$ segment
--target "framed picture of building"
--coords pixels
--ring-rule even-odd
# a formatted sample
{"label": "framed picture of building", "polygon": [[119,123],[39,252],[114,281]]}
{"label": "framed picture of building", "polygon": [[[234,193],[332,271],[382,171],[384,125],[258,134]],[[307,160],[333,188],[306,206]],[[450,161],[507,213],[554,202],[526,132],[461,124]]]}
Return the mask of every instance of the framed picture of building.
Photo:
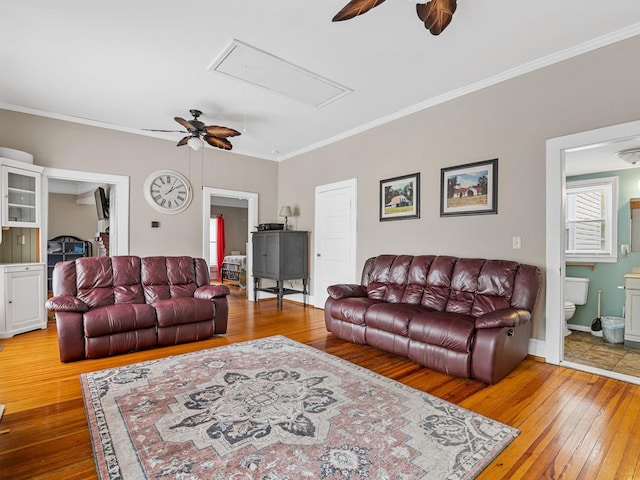
{"label": "framed picture of building", "polygon": [[483,214],[497,214],[498,186],[498,159],[472,163],[441,169],[441,183],[440,216],[478,215]]}
{"label": "framed picture of building", "polygon": [[399,220],[416,218],[420,218],[420,173],[415,173],[411,174],[387,179],[380,181],[380,200],[379,217],[380,221]]}

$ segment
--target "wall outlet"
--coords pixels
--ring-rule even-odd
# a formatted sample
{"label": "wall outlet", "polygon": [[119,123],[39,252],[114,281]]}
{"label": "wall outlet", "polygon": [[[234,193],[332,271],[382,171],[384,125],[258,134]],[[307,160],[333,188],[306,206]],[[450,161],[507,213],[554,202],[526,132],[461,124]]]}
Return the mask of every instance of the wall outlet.
{"label": "wall outlet", "polygon": [[627,244],[621,244],[620,249],[620,253],[623,255],[627,255],[629,252],[629,245]]}

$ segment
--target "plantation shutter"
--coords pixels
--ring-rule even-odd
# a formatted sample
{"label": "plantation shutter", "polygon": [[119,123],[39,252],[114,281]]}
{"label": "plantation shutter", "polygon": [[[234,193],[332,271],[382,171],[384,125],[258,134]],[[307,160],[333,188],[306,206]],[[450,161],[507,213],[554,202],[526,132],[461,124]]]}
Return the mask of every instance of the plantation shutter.
{"label": "plantation shutter", "polygon": [[604,257],[615,257],[615,233],[613,229],[617,229],[614,208],[615,201],[614,194],[616,182],[608,178],[567,183],[566,212],[565,211],[566,245],[565,254],[569,257],[592,257],[593,260],[598,261]]}
{"label": "plantation shutter", "polygon": [[570,205],[568,219],[568,223],[573,225],[569,228],[573,230],[573,244],[569,246],[569,250],[577,252],[597,252],[603,250],[605,243],[604,229],[605,223],[605,196],[603,191],[586,192],[576,193],[568,195],[568,205]]}

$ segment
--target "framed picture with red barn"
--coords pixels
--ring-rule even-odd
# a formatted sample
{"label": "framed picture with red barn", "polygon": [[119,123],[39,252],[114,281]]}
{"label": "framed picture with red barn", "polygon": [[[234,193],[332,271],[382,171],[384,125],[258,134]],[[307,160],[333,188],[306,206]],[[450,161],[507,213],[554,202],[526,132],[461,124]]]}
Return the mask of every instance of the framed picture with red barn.
{"label": "framed picture with red barn", "polygon": [[472,163],[441,169],[441,185],[440,216],[476,215],[481,214],[497,214],[498,159]]}
{"label": "framed picture with red barn", "polygon": [[386,179],[380,181],[380,203],[379,216],[380,221],[397,220],[420,218],[420,173],[414,173],[412,174]]}

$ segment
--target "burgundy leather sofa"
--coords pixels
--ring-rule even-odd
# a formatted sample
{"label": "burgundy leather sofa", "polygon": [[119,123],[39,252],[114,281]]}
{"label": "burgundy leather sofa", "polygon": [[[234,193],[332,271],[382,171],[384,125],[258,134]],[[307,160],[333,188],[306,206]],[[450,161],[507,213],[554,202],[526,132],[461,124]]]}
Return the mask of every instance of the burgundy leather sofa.
{"label": "burgundy leather sofa", "polygon": [[327,329],[339,338],[360,344],[370,345],[391,353],[407,357],[423,366],[460,377],[473,378],[488,384],[494,384],[506,376],[526,357],[531,330],[531,314],[539,291],[541,272],[537,267],[511,261],[441,256],[380,255],[367,260],[363,268],[361,284],[330,285],[324,311]]}
{"label": "burgundy leather sofa", "polygon": [[216,334],[226,333],[228,316],[228,286],[210,284],[209,269],[204,259],[188,257],[161,257],[114,256],[110,257],[86,257],[56,264],[52,279],[53,295],[46,303],[46,309],[55,312],[61,361],[66,362],[88,358],[97,358],[150,348],[159,345],[171,345],[209,338]]}

